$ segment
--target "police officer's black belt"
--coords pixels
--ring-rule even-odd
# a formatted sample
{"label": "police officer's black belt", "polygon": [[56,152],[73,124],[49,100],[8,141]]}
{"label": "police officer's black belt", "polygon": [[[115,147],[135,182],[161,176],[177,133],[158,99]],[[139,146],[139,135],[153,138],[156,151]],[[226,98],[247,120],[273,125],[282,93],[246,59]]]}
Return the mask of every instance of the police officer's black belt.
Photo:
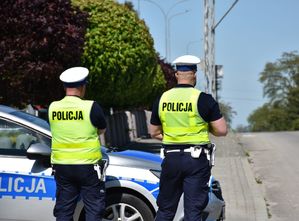
{"label": "police officer's black belt", "polygon": [[168,145],[163,145],[163,148],[167,149],[165,150],[179,149],[183,149],[181,150],[187,149],[191,147],[192,147],[196,146],[201,147],[205,149],[207,149],[211,148],[211,144],[190,144],[182,145],[166,144]]}

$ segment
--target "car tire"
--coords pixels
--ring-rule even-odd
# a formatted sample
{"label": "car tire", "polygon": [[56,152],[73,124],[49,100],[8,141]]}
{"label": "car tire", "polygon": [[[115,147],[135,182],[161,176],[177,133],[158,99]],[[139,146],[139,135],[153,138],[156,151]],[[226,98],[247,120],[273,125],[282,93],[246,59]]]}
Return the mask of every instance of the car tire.
{"label": "car tire", "polygon": [[[124,221],[128,220],[139,221],[152,221],[154,220],[154,216],[151,210],[145,202],[139,198],[131,194],[123,193],[118,193],[116,194],[111,194],[107,196],[105,213],[103,219],[103,221],[109,221],[120,220]],[[83,209],[80,215],[80,221],[85,221],[85,213],[84,209]]]}

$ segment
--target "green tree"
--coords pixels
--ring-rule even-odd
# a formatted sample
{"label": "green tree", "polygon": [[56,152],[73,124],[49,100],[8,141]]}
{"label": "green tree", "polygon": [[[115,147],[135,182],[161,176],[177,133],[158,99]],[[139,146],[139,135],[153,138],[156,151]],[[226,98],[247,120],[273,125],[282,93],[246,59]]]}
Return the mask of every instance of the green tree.
{"label": "green tree", "polygon": [[[294,87],[289,90],[287,98],[288,99],[288,103],[286,106],[287,111],[290,119],[291,119],[290,125],[290,129],[293,130],[299,130],[299,87]],[[298,75],[299,77],[299,74]]]}
{"label": "green tree", "polygon": [[165,73],[162,68],[162,66],[158,65],[157,68],[157,73],[154,78],[153,85],[153,86],[150,91],[151,93],[148,94],[148,98],[146,99],[148,102],[147,104],[143,105],[143,108],[150,109],[151,109],[151,104],[152,106],[153,101],[157,99],[157,97],[161,95],[164,90],[165,92],[167,85],[167,80],[165,80]]}
{"label": "green tree", "polygon": [[160,92],[163,83],[165,86],[165,81],[163,77],[163,73],[159,67],[156,53],[153,44],[153,40],[144,21],[139,19],[137,13],[127,4],[120,4],[113,0],[73,0],[73,4],[79,7],[89,14],[89,23],[85,39],[84,52],[82,58],[83,65],[90,69],[89,85],[87,93],[89,97],[99,101],[105,107],[123,108],[143,106],[148,106],[152,101],[153,94]]}
{"label": "green tree", "polygon": [[260,75],[260,80],[264,85],[264,95],[269,98],[269,102],[256,110],[249,116],[248,120],[253,131],[267,131],[290,130],[299,129],[299,99],[298,95],[299,89],[299,55],[295,52],[288,53],[283,53],[281,58],[275,62],[266,64],[264,70]]}
{"label": "green tree", "polygon": [[236,110],[235,112],[229,103],[221,102],[219,102],[219,107],[226,121],[228,126],[231,127],[233,116],[236,115]]}
{"label": "green tree", "polygon": [[13,106],[22,107],[29,103],[36,104],[47,105],[50,101],[60,98],[64,93],[58,77],[61,72],[66,68],[80,64],[80,60],[83,49],[84,38],[87,22],[87,14],[80,11],[72,6],[69,1],[54,0],[50,1],[42,1],[38,0],[26,1],[21,1],[1,0],[0,5],[0,103]]}
{"label": "green tree", "polygon": [[287,111],[284,106],[281,106],[277,104],[273,105],[266,103],[261,107],[256,110],[248,117],[248,121],[250,125],[251,131],[257,131],[255,132],[264,131],[279,131],[290,130],[290,120]]}
{"label": "green tree", "polygon": [[260,75],[260,82],[264,84],[264,95],[270,99],[270,103],[272,104],[276,102],[280,102],[281,103],[286,104],[288,100],[289,91],[293,89],[299,87],[299,55],[295,52],[288,53],[283,53],[281,58],[274,62],[270,62],[266,64],[264,70]]}

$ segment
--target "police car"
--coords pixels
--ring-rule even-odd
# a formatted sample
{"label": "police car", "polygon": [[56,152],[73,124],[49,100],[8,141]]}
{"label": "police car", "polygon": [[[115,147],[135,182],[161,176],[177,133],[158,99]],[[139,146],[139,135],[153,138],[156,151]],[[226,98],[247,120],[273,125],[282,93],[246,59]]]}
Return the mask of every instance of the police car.
{"label": "police car", "polygon": [[[51,135],[48,123],[41,119],[21,111],[6,106],[0,105],[0,221],[14,220],[47,221],[56,220],[53,216],[53,209],[55,201],[55,182],[50,164],[49,155],[50,157]],[[106,186],[107,196],[106,209],[104,221],[112,220],[153,221],[157,209],[156,200],[159,190],[159,178],[161,170],[160,165],[161,161],[160,157],[154,154],[138,151],[119,151],[102,147],[103,157],[109,162],[106,175]],[[224,220],[224,208],[225,204],[221,193],[221,189],[218,182],[211,176],[210,183],[210,198],[209,203],[205,211],[205,220]],[[79,200],[74,216],[74,221],[84,221],[84,212],[83,203]],[[181,201],[175,219],[177,221],[183,220],[183,206]]]}

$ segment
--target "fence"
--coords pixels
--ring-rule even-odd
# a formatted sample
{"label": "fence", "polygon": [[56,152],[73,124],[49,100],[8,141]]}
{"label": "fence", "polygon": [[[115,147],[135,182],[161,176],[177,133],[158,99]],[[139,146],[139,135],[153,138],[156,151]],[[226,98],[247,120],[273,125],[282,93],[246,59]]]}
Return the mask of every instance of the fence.
{"label": "fence", "polygon": [[133,111],[125,111],[113,113],[112,115],[106,117],[107,129],[105,135],[101,135],[101,141],[103,145],[108,146],[121,146],[126,145],[134,141],[139,138],[145,138],[149,137],[148,128],[150,117],[150,112],[145,110],[135,110]]}
{"label": "fence", "polygon": [[[106,146],[117,147],[123,146],[129,144],[139,138],[145,138],[149,137],[148,127],[150,119],[151,112],[146,110],[134,110],[130,111],[119,111],[112,114],[106,117],[107,126],[106,133],[100,136],[101,141],[102,145]],[[29,104],[25,110],[30,113],[41,117],[42,118],[47,119],[47,109],[36,110]]]}

